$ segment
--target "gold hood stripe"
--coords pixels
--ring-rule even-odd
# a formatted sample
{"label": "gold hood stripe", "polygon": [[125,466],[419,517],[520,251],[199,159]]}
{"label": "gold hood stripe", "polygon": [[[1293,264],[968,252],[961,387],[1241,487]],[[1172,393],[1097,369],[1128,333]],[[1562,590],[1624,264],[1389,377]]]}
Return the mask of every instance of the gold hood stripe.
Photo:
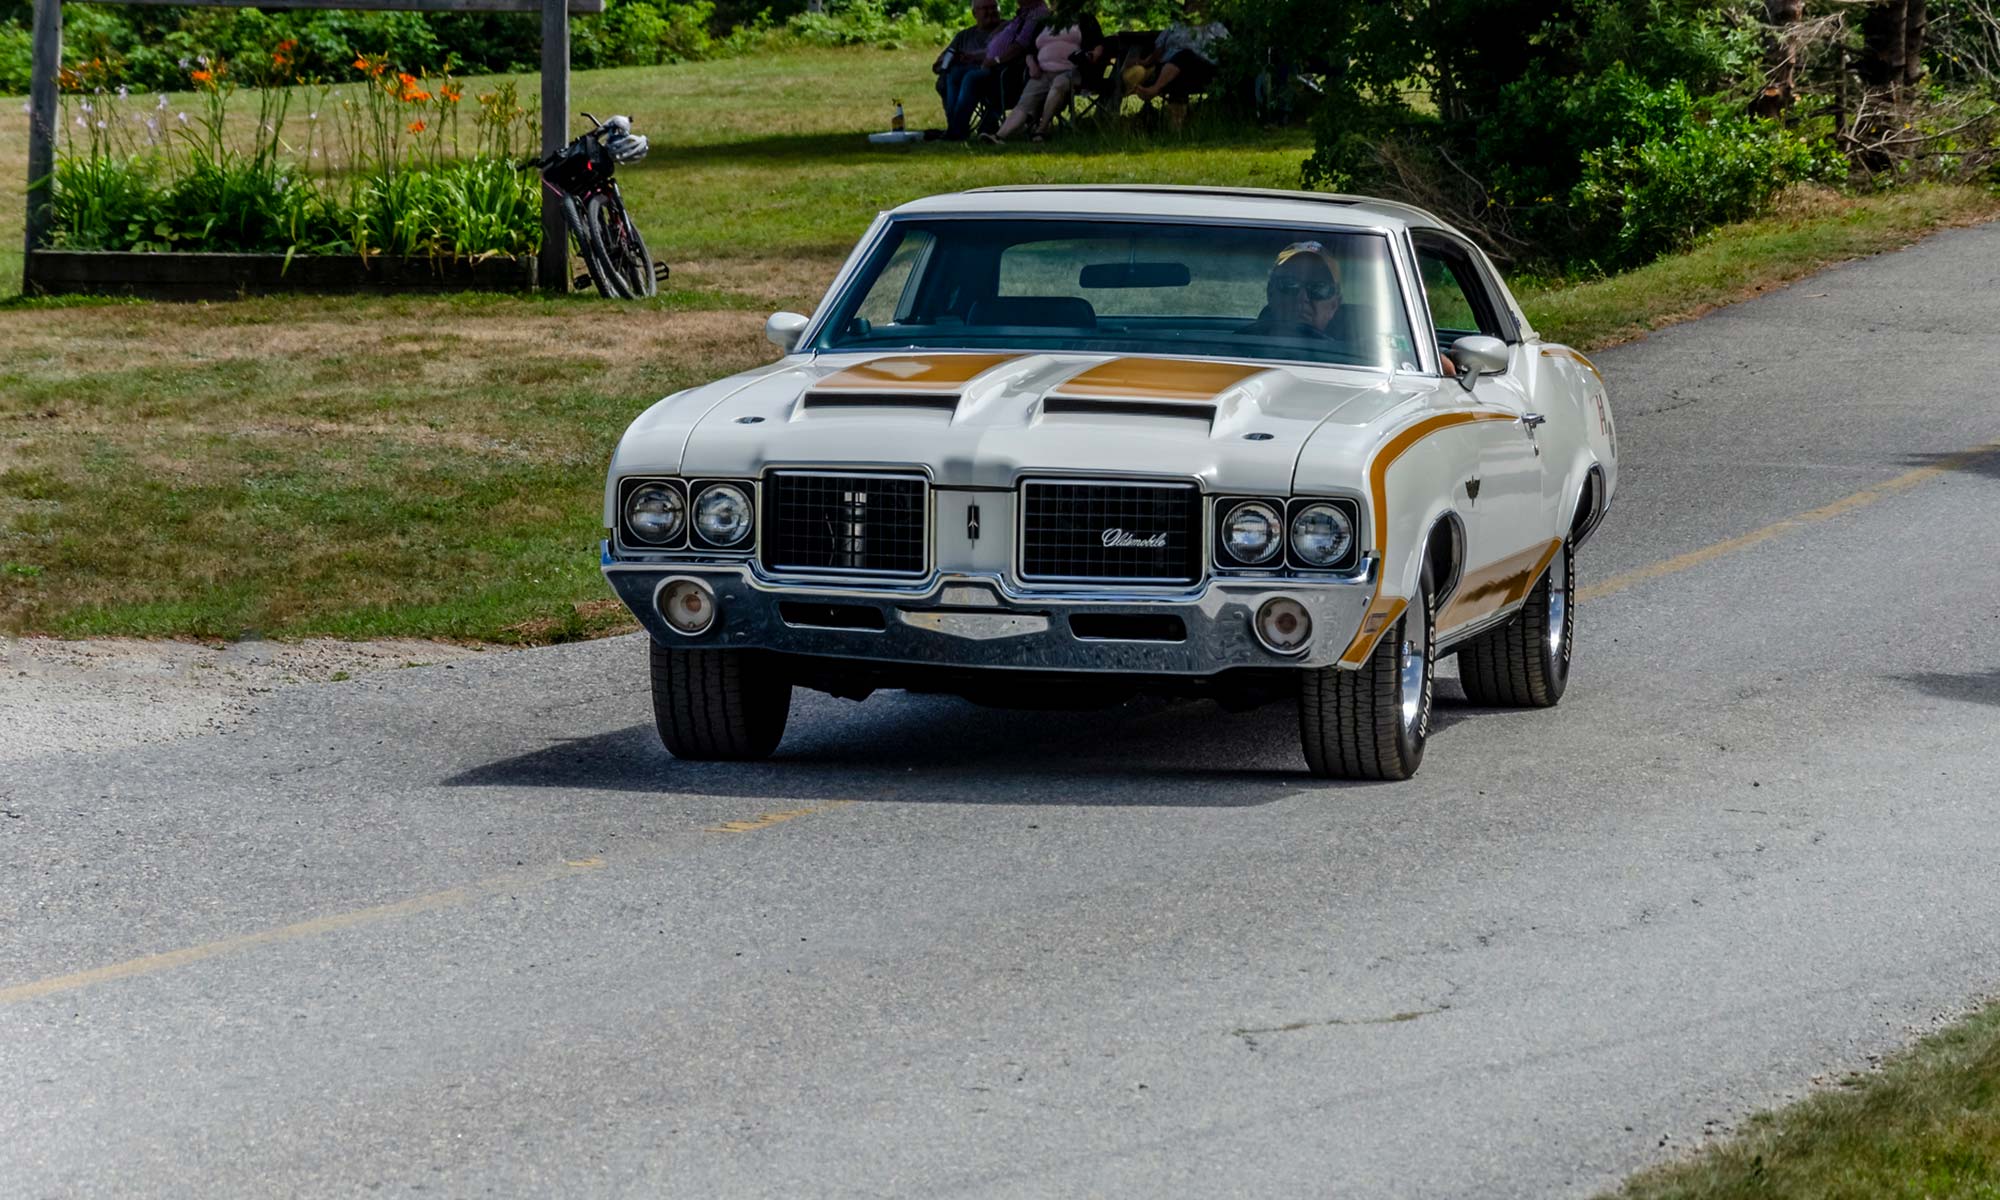
{"label": "gold hood stripe", "polygon": [[930,392],[955,390],[990,370],[1021,357],[1014,354],[989,354],[889,355],[843,369],[811,385],[817,389]]}
{"label": "gold hood stripe", "polygon": [[1141,358],[1119,358],[1086,370],[1057,386],[1054,394],[1080,397],[1193,402],[1208,402],[1227,389],[1271,368],[1222,362]]}

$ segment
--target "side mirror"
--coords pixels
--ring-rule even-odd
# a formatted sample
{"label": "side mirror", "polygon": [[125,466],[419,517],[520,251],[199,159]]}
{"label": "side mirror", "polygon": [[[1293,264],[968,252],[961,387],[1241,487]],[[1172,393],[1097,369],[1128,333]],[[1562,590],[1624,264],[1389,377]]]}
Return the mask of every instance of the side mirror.
{"label": "side mirror", "polygon": [[1467,336],[1455,340],[1449,352],[1449,356],[1458,369],[1457,379],[1466,390],[1470,391],[1480,376],[1506,372],[1510,359],[1508,344],[1497,338],[1482,336]]}
{"label": "side mirror", "polygon": [[809,317],[794,312],[782,311],[769,316],[765,326],[765,337],[772,343],[788,354],[794,351],[810,321]]}

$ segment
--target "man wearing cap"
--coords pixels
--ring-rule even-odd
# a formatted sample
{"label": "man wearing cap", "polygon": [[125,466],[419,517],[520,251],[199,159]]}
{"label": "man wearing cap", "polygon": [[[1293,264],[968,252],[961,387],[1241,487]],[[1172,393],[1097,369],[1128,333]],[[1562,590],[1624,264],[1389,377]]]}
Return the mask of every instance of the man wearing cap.
{"label": "man wearing cap", "polygon": [[1291,244],[1279,252],[1266,284],[1267,303],[1256,321],[1236,331],[1244,336],[1326,338],[1342,302],[1338,263],[1320,242],[1310,241]]}

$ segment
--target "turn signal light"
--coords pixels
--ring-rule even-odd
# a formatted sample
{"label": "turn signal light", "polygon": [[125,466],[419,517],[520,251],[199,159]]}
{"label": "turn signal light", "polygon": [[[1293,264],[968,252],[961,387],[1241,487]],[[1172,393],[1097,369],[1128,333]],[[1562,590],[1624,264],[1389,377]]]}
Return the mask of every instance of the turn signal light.
{"label": "turn signal light", "polygon": [[1266,601],[1259,609],[1253,623],[1256,636],[1268,648],[1277,653],[1289,655],[1301,652],[1311,640],[1312,626],[1310,615],[1303,605],[1290,597],[1276,597]]}
{"label": "turn signal light", "polygon": [[693,636],[706,632],[715,622],[718,610],[715,596],[706,584],[690,579],[679,579],[670,582],[660,591],[657,602],[660,613],[674,630],[684,635]]}

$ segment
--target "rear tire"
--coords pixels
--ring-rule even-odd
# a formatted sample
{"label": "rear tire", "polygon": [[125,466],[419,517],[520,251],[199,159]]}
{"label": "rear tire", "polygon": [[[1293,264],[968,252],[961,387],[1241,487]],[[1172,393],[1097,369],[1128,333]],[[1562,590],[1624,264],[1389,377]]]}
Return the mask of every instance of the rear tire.
{"label": "rear tire", "polygon": [[1507,625],[1479,636],[1457,652],[1462,686],[1470,702],[1484,706],[1540,708],[1557,705],[1565,691],[1573,653],[1574,631],[1574,564],[1571,544],[1565,542],[1515,618]]}
{"label": "rear tire", "polygon": [[668,648],[649,641],[650,670],[656,727],[663,744],[677,758],[695,761],[746,761],[766,758],[778,747],[787,723],[792,686],[767,657],[754,651]]}
{"label": "rear tire", "polygon": [[1302,681],[1299,702],[1301,740],[1309,769],[1317,776],[1343,779],[1404,780],[1416,774],[1427,744],[1434,693],[1435,600],[1433,582],[1426,570],[1418,597],[1391,630],[1384,634],[1364,664],[1356,670],[1327,667],[1308,672]]}

